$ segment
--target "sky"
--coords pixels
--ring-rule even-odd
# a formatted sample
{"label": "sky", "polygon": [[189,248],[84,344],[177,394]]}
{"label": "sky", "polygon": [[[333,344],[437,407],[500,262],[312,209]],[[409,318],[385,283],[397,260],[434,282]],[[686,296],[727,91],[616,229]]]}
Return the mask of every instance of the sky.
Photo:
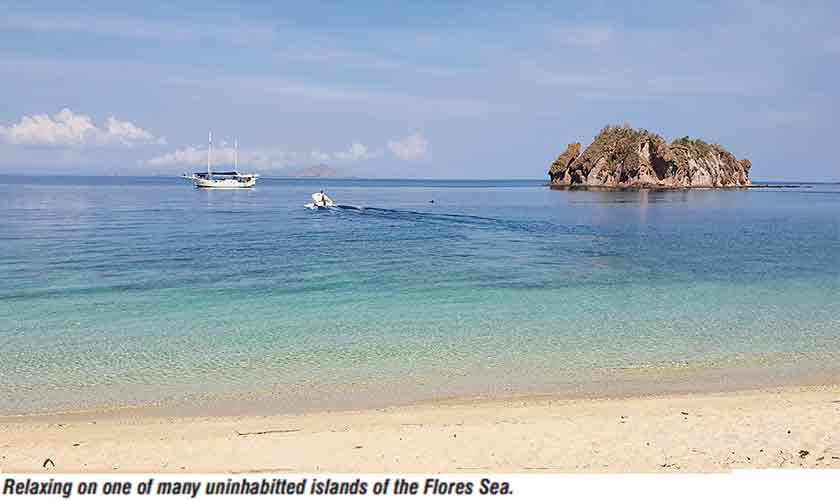
{"label": "sky", "polygon": [[0,2],[0,173],[50,174],[175,175],[205,166],[208,131],[213,131],[215,164],[231,163],[235,137],[239,143],[240,169],[269,173],[324,163],[345,175],[394,178],[545,178],[548,166],[570,142],[588,144],[604,125],[626,123],[654,131],[669,139],[686,135],[717,143],[753,163],[752,179],[840,181],[840,155],[834,154],[840,84],[840,2],[707,1],[697,2],[548,2],[438,1],[176,2]]}

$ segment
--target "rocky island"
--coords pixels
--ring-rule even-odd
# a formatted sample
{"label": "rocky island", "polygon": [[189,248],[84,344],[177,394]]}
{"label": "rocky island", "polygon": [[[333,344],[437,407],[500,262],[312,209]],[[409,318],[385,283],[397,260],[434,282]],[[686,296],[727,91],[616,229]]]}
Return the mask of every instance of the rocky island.
{"label": "rocky island", "polygon": [[573,143],[553,162],[548,172],[551,187],[570,187],[577,186],[619,188],[632,188],[653,187],[657,188],[738,187],[750,186],[749,171],[752,165],[748,159],[738,160],[735,156],[717,144],[710,144],[698,139],[683,137],[668,143],[659,135],[643,129],[634,129],[628,125],[616,126],[611,125],[604,128],[581,154],[581,143]]}

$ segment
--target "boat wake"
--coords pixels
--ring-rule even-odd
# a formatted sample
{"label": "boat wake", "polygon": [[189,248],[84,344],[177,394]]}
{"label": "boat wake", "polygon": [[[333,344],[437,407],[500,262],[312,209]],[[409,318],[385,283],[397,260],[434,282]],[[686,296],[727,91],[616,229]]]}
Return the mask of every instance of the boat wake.
{"label": "boat wake", "polygon": [[463,214],[419,211],[415,210],[395,209],[344,204],[337,204],[330,207],[326,212],[332,212],[336,215],[345,214],[349,216],[362,216],[414,224],[435,224],[451,226],[467,226],[479,229],[499,229],[530,233],[545,232],[557,232],[583,234],[592,233],[592,227],[583,225],[561,225],[543,221],[516,220]]}

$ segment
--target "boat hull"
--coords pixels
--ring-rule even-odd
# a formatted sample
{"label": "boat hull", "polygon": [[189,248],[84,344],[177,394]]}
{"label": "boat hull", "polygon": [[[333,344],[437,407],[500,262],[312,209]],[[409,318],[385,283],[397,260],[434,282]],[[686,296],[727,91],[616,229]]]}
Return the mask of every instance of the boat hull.
{"label": "boat hull", "polygon": [[331,203],[327,205],[311,203],[307,203],[303,207],[313,210],[324,210],[334,208],[334,205]]}
{"label": "boat hull", "polygon": [[205,189],[233,189],[252,188],[256,183],[256,178],[251,178],[242,180],[236,179],[212,179],[192,178],[195,187]]}

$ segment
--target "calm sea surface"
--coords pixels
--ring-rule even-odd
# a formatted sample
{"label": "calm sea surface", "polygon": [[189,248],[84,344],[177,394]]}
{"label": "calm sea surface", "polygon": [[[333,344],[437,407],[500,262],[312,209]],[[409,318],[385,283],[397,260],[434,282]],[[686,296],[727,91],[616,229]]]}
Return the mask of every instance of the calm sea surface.
{"label": "calm sea surface", "polygon": [[[280,411],[371,406],[442,397],[544,392],[598,394],[746,387],[835,380],[840,371],[840,185],[811,185],[790,189],[658,191],[550,191],[539,181],[462,181],[262,180],[253,191],[202,191],[177,178],[0,178],[0,414],[156,403],[250,411]],[[322,186],[344,208],[312,212],[301,206]]]}

